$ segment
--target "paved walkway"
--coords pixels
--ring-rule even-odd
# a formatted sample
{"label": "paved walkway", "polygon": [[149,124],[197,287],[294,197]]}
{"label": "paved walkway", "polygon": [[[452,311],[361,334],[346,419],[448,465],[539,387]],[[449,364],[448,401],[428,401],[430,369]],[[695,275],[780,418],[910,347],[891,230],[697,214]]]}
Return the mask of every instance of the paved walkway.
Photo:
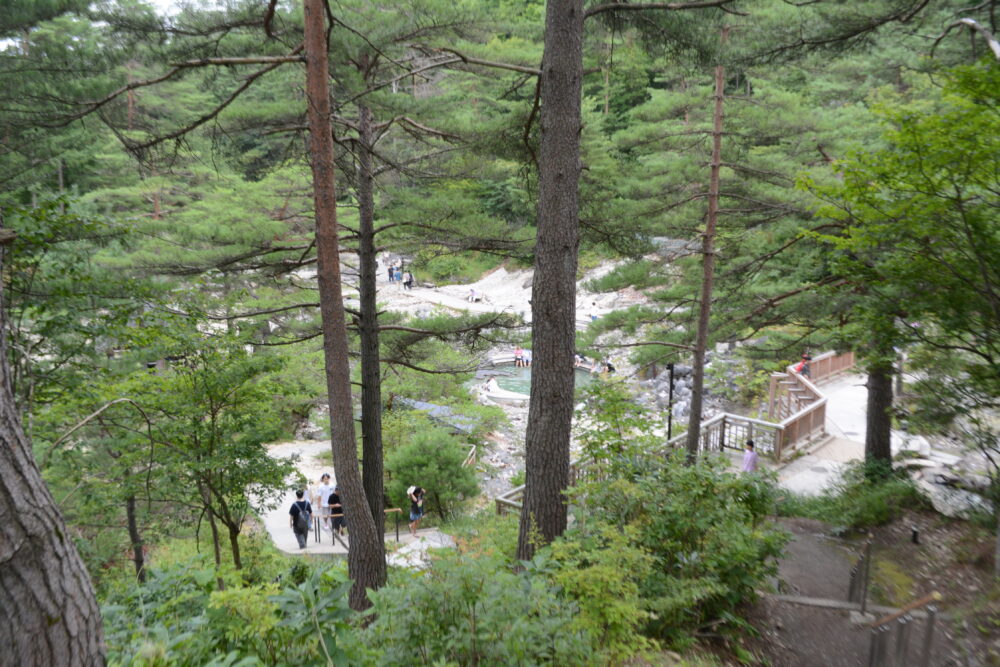
{"label": "paved walkway", "polygon": [[844,373],[818,386],[827,398],[826,415],[826,430],[833,437],[816,449],[791,461],[779,470],[779,481],[782,487],[799,494],[808,495],[817,495],[836,482],[848,461],[864,459],[864,443],[866,428],[867,390],[865,386],[866,376],[854,373]]}

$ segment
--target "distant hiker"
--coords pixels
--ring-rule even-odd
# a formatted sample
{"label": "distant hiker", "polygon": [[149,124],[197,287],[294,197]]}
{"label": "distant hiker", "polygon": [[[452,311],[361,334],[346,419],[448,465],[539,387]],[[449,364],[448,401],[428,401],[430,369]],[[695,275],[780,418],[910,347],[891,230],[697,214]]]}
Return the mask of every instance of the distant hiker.
{"label": "distant hiker", "polygon": [[312,507],[308,500],[304,500],[304,491],[300,489],[296,491],[296,500],[292,505],[289,512],[290,518],[290,524],[296,537],[300,550],[305,548],[311,524]]}
{"label": "distant hiker", "polygon": [[402,284],[402,270],[401,266],[397,264],[394,270],[394,282]]}
{"label": "distant hiker", "polygon": [[416,537],[420,521],[424,515],[424,500],[425,490],[418,486],[410,486],[407,491],[411,503],[410,510],[410,518],[409,529],[412,536]]}
{"label": "distant hiker", "polygon": [[596,302],[592,302],[591,307],[590,318],[592,322],[597,320],[599,317],[597,310],[597,306]]}
{"label": "distant hiker", "polygon": [[395,272],[395,268],[393,264],[388,264],[387,268],[388,278],[390,283],[394,282]]}
{"label": "distant hiker", "polygon": [[332,529],[335,534],[343,535],[347,524],[343,504],[341,498],[339,485],[336,485],[329,497],[329,507],[332,520]]}
{"label": "distant hiker", "polygon": [[403,274],[403,284],[404,288],[408,289],[412,289],[414,280],[411,272],[408,271]]}
{"label": "distant hiker", "polygon": [[809,363],[813,358],[809,355],[804,353],[801,358],[801,361],[794,367],[794,371],[806,378],[810,378],[810,367]]}
{"label": "distant hiker", "polygon": [[746,440],[744,456],[741,468],[741,471],[747,473],[752,473],[756,472],[758,463],[758,455],[755,449],[754,441],[751,439]]}

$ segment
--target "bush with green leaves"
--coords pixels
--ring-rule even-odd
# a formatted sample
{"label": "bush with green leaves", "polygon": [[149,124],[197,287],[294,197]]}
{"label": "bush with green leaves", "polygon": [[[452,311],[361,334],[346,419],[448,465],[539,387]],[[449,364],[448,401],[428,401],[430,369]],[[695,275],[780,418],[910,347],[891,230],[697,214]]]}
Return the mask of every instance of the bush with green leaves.
{"label": "bush with green leaves", "polygon": [[593,524],[619,526],[636,536],[632,546],[649,554],[654,562],[640,587],[649,619],[645,629],[648,635],[682,643],[696,627],[717,619],[734,619],[738,605],[754,598],[756,589],[776,572],[776,563],[787,537],[764,518],[773,511],[775,495],[773,483],[764,476],[732,474],[720,458],[704,456],[694,465],[685,465],[681,454],[668,457],[641,455],[617,461],[608,479],[585,482],[570,493],[580,531],[594,531]]}
{"label": "bush with green leaves", "polygon": [[[884,464],[857,462],[847,466],[839,480],[819,496],[808,498],[793,495],[785,498],[779,505],[780,513],[787,516],[802,516],[828,522],[840,527],[858,530],[887,523],[900,516],[905,509],[920,509],[929,505],[911,481],[903,472],[886,470]],[[878,465],[879,469],[873,472],[871,465]]]}
{"label": "bush with green leaves", "polygon": [[577,438],[591,472],[599,476],[608,464],[612,465],[657,448],[662,441],[655,434],[653,418],[645,407],[636,401],[628,385],[624,381],[610,380],[589,383],[581,392],[584,402],[586,415],[579,419]]}
{"label": "bush with green leaves", "polygon": [[151,570],[147,584],[133,586],[108,598],[103,608],[109,664],[149,667],[172,665],[279,665],[377,664],[375,656],[357,641],[357,634],[350,622],[355,616],[346,603],[350,582],[342,568],[310,571],[300,582],[295,571],[284,589],[275,583],[241,586],[238,580],[229,582],[225,590],[216,590],[216,576],[212,569],[187,566],[177,566],[162,570]]}
{"label": "bush with green leaves", "polygon": [[467,455],[467,447],[462,445],[444,429],[429,428],[413,434],[410,442],[401,445],[387,455],[385,465],[388,479],[386,487],[391,503],[398,503],[406,512],[409,506],[406,490],[410,486],[419,486],[425,489],[427,508],[435,511],[444,518],[448,518],[462,501],[480,493],[474,468],[462,465]]}
{"label": "bush with green leaves", "polygon": [[401,573],[387,586],[371,593],[373,621],[365,630],[361,639],[380,654],[380,664],[463,664],[527,665],[542,664],[571,665],[600,664],[594,651],[594,638],[575,620],[579,610],[574,603],[560,596],[557,588],[530,568],[520,572],[512,572],[503,559],[482,555],[475,557],[449,552],[437,559],[427,572]]}
{"label": "bush with green leaves", "polygon": [[642,586],[651,574],[654,561],[653,555],[638,545],[641,540],[634,525],[621,530],[613,526],[592,523],[571,529],[547,548],[540,551],[533,561],[534,569],[543,573],[580,607],[574,625],[594,637],[605,661],[615,663],[656,646],[642,634],[642,629],[651,618],[643,601]]}

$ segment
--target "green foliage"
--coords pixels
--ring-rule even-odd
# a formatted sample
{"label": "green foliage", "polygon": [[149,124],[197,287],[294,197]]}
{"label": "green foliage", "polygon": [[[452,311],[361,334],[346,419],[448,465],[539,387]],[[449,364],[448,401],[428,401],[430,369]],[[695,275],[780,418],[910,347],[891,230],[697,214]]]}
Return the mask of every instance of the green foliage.
{"label": "green foliage", "polygon": [[585,401],[587,417],[582,423],[577,439],[588,461],[594,466],[590,473],[597,474],[607,464],[627,464],[630,459],[653,450],[660,444],[660,440],[653,432],[656,425],[652,417],[643,406],[636,401],[628,385],[623,380],[590,382],[582,391]]}
{"label": "green foliage", "polygon": [[734,618],[739,604],[754,598],[756,589],[776,571],[776,561],[787,538],[764,519],[774,508],[774,483],[760,476],[727,473],[723,461],[704,456],[696,465],[684,465],[681,455],[665,459],[654,456],[635,457],[612,478],[584,483],[572,493],[577,520],[583,528],[594,523],[634,528],[638,537],[635,545],[653,557],[652,569],[640,587],[650,618],[645,630],[653,636],[682,643],[692,630],[712,619]]}
{"label": "green foliage", "polygon": [[717,359],[706,370],[706,386],[711,393],[717,395],[744,406],[755,406],[766,400],[770,382],[770,375],[777,365],[772,362],[761,362],[750,357],[741,355],[736,358],[732,364],[720,363]]}
{"label": "green foliage", "polygon": [[[869,463],[859,462],[847,467],[839,481],[818,497],[786,496],[778,505],[779,512],[786,516],[802,516],[822,520],[842,527],[859,530],[887,523],[902,515],[904,510],[926,507],[927,502],[904,472],[897,472],[886,475],[881,463]],[[873,465],[879,467],[878,471],[871,471]]]}
{"label": "green foliage", "polygon": [[641,587],[651,575],[654,564],[653,556],[637,545],[641,542],[635,526],[629,526],[623,531],[608,525],[588,525],[587,529],[571,530],[534,559],[533,566],[539,569],[580,606],[575,623],[580,629],[595,637],[606,659],[613,663],[654,648],[655,644],[640,633],[650,617],[644,603]]}
{"label": "green foliage", "polygon": [[425,246],[417,254],[410,268],[416,281],[421,282],[421,275],[427,275],[435,283],[466,283],[478,280],[487,271],[496,267],[499,262],[495,257],[473,252],[454,254],[444,247]]}
{"label": "green foliage", "polygon": [[412,434],[410,441],[398,447],[386,457],[385,467],[388,477],[387,492],[391,502],[399,502],[404,511],[408,511],[409,503],[405,489],[412,485],[422,486],[427,492],[427,504],[445,518],[451,515],[461,501],[475,496],[479,491],[475,470],[462,465],[468,451],[447,432],[438,428],[430,428]]}
{"label": "green foliage", "polygon": [[657,266],[652,261],[645,259],[619,265],[610,272],[598,278],[587,282],[585,289],[596,292],[606,292],[615,291],[629,287],[634,287],[638,289],[662,285],[666,281],[666,277],[659,271]]}
{"label": "green foliage", "polygon": [[372,663],[369,653],[355,641],[350,621],[353,615],[347,605],[346,597],[350,584],[343,569],[314,570],[301,581],[280,589],[277,583],[246,585],[231,581],[225,590],[215,590],[215,574],[212,570],[175,565],[151,570],[147,584],[128,587],[109,596],[103,608],[109,664],[153,667],[194,664],[243,665],[271,665],[290,664],[313,665]]}
{"label": "green foliage", "polygon": [[599,663],[592,650],[593,640],[576,622],[577,607],[560,597],[556,588],[528,570],[513,574],[502,560],[484,555],[476,558],[448,553],[442,555],[427,572],[405,575],[409,581],[395,582],[371,594],[374,620],[364,633],[362,641],[381,653],[382,664],[531,664],[582,665]]}

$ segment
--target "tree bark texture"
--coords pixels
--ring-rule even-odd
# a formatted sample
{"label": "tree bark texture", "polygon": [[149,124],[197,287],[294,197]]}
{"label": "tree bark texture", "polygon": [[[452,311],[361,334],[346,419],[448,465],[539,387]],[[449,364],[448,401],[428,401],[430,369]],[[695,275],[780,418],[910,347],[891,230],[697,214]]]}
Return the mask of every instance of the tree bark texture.
{"label": "tree bark texture", "polygon": [[126,507],[127,525],[133,557],[133,561],[136,573],[137,580],[143,584],[146,580],[146,575],[144,565],[144,544],[138,527],[138,523],[136,513],[136,499],[134,495],[130,495],[126,500]]}
{"label": "tree bark texture", "polygon": [[865,450],[865,463],[882,462],[888,470],[891,465],[891,411],[893,400],[892,378],[893,372],[891,363],[880,365],[873,365],[869,370],[867,385],[868,393],[866,423]]}
{"label": "tree bark texture", "polygon": [[[343,302],[337,230],[333,141],[328,82],[328,63],[323,0],[304,0],[304,13],[308,118],[314,194],[318,279],[327,386],[329,399],[333,457],[337,483],[348,508],[364,508],[367,504],[358,464],[352,405],[347,334]],[[369,512],[357,511],[352,515],[347,569],[353,581],[349,602],[354,610],[363,610],[371,605],[365,589],[379,587],[385,580],[386,567],[383,538]]]}
{"label": "tree bark texture", "polygon": [[105,664],[102,622],[89,575],[70,537],[62,517],[35,463],[29,443],[23,431],[11,388],[5,334],[4,311],[0,303],[0,663],[20,666],[81,665],[89,666]]}
{"label": "tree bark texture", "polygon": [[533,367],[526,438],[526,485],[520,524],[517,558],[530,559],[539,543],[549,543],[566,529],[567,507],[563,492],[569,484],[570,442],[574,392],[574,353],[576,305],[576,277],[579,241],[578,190],[580,159],[583,12],[583,0],[549,0],[546,5],[546,23],[542,64],[539,169],[539,196],[534,280],[532,287],[532,331]]}
{"label": "tree bark texture", "polygon": [[359,135],[357,174],[357,190],[359,209],[359,265],[360,318],[359,327],[362,394],[361,398],[362,444],[362,473],[364,489],[377,532],[384,535],[384,503],[381,382],[380,367],[380,350],[377,309],[376,255],[374,224],[374,187],[372,113],[366,105],[359,105],[358,131]]}
{"label": "tree bark texture", "polygon": [[699,313],[693,361],[692,390],[686,446],[687,451],[686,460],[689,465],[697,461],[703,405],[704,383],[704,369],[710,319],[713,288],[715,255],[714,246],[719,205],[722,129],[723,125],[724,69],[721,65],[715,68],[715,96],[712,137],[713,141],[708,202],[705,230],[702,236],[703,279],[699,307]]}

